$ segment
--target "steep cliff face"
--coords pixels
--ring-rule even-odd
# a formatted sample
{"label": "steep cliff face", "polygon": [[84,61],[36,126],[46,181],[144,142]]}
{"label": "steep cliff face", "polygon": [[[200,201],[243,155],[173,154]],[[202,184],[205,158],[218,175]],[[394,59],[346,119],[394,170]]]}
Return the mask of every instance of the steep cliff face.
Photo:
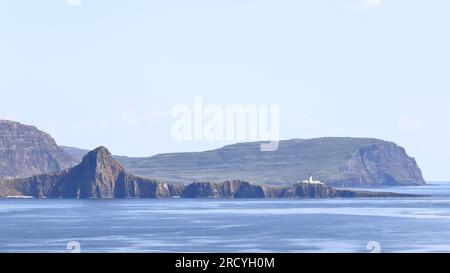
{"label": "steep cliff face", "polygon": [[52,137],[32,126],[23,125],[16,122],[0,120],[0,178],[9,178],[26,177],[38,174],[52,172],[56,172],[73,166],[76,161],[70,155],[66,153],[58,146]]}
{"label": "steep cliff face", "polygon": [[247,182],[235,180],[222,183],[209,183],[205,182],[199,183],[193,183],[187,186],[182,195],[182,198],[225,199],[238,199],[242,198],[255,199],[265,198],[308,199],[350,198],[372,198],[405,197],[419,197],[416,195],[402,194],[386,192],[374,192],[350,190],[338,190],[322,184],[299,183],[290,187],[272,187],[253,185]]}
{"label": "steep cliff face", "polygon": [[[407,197],[414,196],[391,193],[382,193],[345,190],[337,190],[324,184],[316,183],[298,183],[288,187],[275,187],[256,185],[240,180],[234,180],[221,183],[213,183],[207,182],[190,184],[186,187],[181,184],[171,184],[143,178],[135,176],[126,171],[112,156],[106,148],[100,147],[86,154],[80,164],[72,168],[52,174],[43,174],[30,177],[6,180],[0,180],[0,197],[17,196],[30,196],[38,198],[103,198],[107,199],[116,198],[171,198],[175,197],[190,198],[232,199],[245,198],[290,198],[313,199],[327,198],[390,197]],[[366,152],[373,157],[374,152]]]}
{"label": "steep cliff face", "polygon": [[[279,150],[272,152],[260,152],[260,143],[244,143],[227,146],[220,149],[198,153],[184,153],[159,155],[148,158],[115,157],[126,169],[137,175],[163,181],[189,183],[193,181],[207,181],[220,183],[234,177],[256,184],[278,186],[294,185],[301,177],[307,177],[311,173],[330,186],[360,187],[375,186],[420,185],[425,184],[422,173],[415,160],[407,155],[406,150],[393,143],[375,139],[351,138],[320,138],[306,140],[298,139],[280,142]],[[27,126],[16,122],[0,120],[0,178],[22,178],[44,173],[55,173],[71,167],[82,161],[81,155],[86,154],[86,151],[65,147],[61,149],[49,135],[31,126]],[[68,185],[65,193],[83,196],[114,196],[115,192],[110,192],[114,177],[119,174],[122,179],[129,180],[118,167],[118,162],[110,162],[110,167],[102,177],[77,177],[75,181],[83,181],[87,178],[96,183],[89,185]],[[101,173],[88,169],[95,165],[91,163],[76,167],[69,175],[97,175]],[[131,183],[128,181],[117,181],[120,188],[121,183]],[[96,167],[101,168],[103,162],[94,162],[99,163]],[[157,190],[161,192],[166,191],[164,187]],[[77,172],[78,169],[83,169],[83,172]],[[79,190],[79,193],[73,193],[74,190]],[[77,159],[71,158],[70,153]]]}
{"label": "steep cliff face", "polygon": [[373,186],[417,185],[421,185],[425,184],[421,170],[419,169],[415,160],[407,155],[405,149],[393,143],[384,143],[378,142],[366,147],[359,148],[347,163],[343,171],[345,177],[331,181],[331,185],[337,185],[344,184],[348,186],[368,185]]}
{"label": "steep cliff face", "polygon": [[167,197],[180,196],[184,187],[142,178],[134,176],[123,169],[123,167],[113,159],[109,151],[103,147],[99,147],[85,156],[80,164],[74,167],[55,174],[49,174],[39,175],[28,178],[0,181],[0,197],[20,195],[31,196],[39,198],[163,198]]}
{"label": "steep cliff face", "polygon": [[183,198],[208,198],[212,199],[217,198],[265,198],[263,187],[251,184],[247,182],[236,180],[231,181],[227,181],[223,183],[206,183],[208,182],[193,183],[187,186],[182,195]]}
{"label": "steep cliff face", "polygon": [[[172,182],[190,183],[194,181],[206,181],[220,183],[231,178],[236,178],[253,183],[280,186],[294,185],[300,178],[308,177],[311,173],[322,181],[331,186],[361,187],[376,186],[421,185],[425,183],[422,173],[415,160],[407,155],[405,149],[393,143],[375,139],[357,138],[320,138],[304,140],[300,139],[281,141],[278,151],[268,152],[260,152],[260,143],[244,143],[227,146],[220,149],[197,153],[188,153],[166,154],[145,158],[114,157],[127,169],[138,175],[155,179]],[[66,148],[68,152],[78,156],[84,152],[70,148]]]}
{"label": "steep cliff face", "polygon": [[[115,162],[110,160],[106,150],[99,148],[88,155],[78,167],[52,175],[40,175],[25,179],[4,180],[0,182],[0,198],[11,196],[32,196],[38,198],[150,198],[171,198],[175,197],[209,199],[245,199],[280,198],[316,199],[339,198],[375,198],[398,197],[418,197],[417,195],[413,195],[384,192],[375,192],[348,190],[338,190],[323,184],[300,183],[289,187],[273,187],[254,185],[247,182],[236,180],[219,183],[199,182],[190,184],[186,187],[180,184],[171,184],[154,181],[134,176],[126,172]],[[95,163],[99,168],[87,163]]]}
{"label": "steep cliff face", "polygon": [[335,197],[334,190],[332,188],[322,184],[316,184],[300,183],[286,189],[282,192],[280,197],[285,198],[294,198],[315,199],[319,199],[330,198]]}

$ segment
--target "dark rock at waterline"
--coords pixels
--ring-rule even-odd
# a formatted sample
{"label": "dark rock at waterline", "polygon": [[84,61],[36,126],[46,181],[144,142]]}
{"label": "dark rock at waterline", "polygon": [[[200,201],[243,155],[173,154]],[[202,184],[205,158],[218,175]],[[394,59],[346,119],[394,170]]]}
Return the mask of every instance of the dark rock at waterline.
{"label": "dark rock at waterline", "polygon": [[39,175],[28,178],[0,181],[0,196],[12,196],[16,195],[31,196],[39,198],[160,198],[180,196],[184,187],[179,185],[166,183],[143,178],[135,176],[129,173],[116,161],[112,157],[109,151],[103,147],[99,147],[85,156],[80,164],[72,168],[56,173]]}
{"label": "dark rock at waterline", "polygon": [[185,198],[265,198],[266,196],[264,192],[263,187],[257,185],[253,185],[247,182],[236,180],[231,181],[227,181],[223,183],[217,183],[199,182],[193,183],[187,186],[183,192],[182,197]]}
{"label": "dark rock at waterline", "polygon": [[347,190],[335,190],[334,197],[343,198],[401,198],[412,197],[410,198],[419,197],[427,197],[427,195],[404,194],[399,193],[387,192],[377,192],[367,191]]}
{"label": "dark rock at waterline", "polygon": [[222,183],[211,183],[207,182],[193,183],[187,186],[183,192],[182,197],[185,198],[224,199],[249,198],[286,198],[309,199],[347,198],[367,198],[412,197],[421,197],[418,195],[405,194],[386,192],[375,192],[352,190],[343,190],[337,189],[321,184],[299,183],[290,187],[272,187],[255,185],[242,181],[236,180]]}
{"label": "dark rock at waterline", "polygon": [[0,180],[0,197],[21,196],[30,196],[38,198],[102,198],[107,199],[118,198],[172,198],[176,197],[187,198],[231,199],[250,198],[288,198],[311,199],[340,198],[366,198],[389,197],[417,197],[413,195],[409,195],[393,193],[346,190],[338,190],[321,183],[309,183],[303,182],[287,187],[275,187],[256,185],[240,180],[232,180],[221,183],[201,182],[193,183],[187,186],[180,184],[167,183],[135,176],[126,171],[112,156],[110,152],[104,147],[100,147],[86,154],[81,163],[74,167],[57,173],[37,175],[29,178],[23,178],[8,180]]}
{"label": "dark rock at waterline", "polygon": [[[256,184],[278,186],[289,186],[295,184],[300,177],[307,177],[312,173],[328,186],[341,187],[374,187],[406,185],[421,185],[425,184],[421,171],[415,160],[407,154],[405,149],[394,143],[376,139],[362,138],[318,138],[316,139],[297,139],[281,141],[278,150],[270,152],[261,152],[260,142],[234,144],[215,150],[193,153],[185,153],[163,154],[150,157],[136,158],[119,156],[115,157],[126,169],[137,175],[158,180],[188,184],[194,181],[204,181],[220,183],[231,178],[236,178]],[[87,151],[74,148],[62,147],[69,153],[78,158]]]}

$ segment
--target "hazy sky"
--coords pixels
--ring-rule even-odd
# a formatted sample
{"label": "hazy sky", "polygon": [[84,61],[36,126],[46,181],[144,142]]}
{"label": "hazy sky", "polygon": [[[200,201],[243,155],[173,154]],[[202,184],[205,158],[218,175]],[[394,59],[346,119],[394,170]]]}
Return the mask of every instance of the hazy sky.
{"label": "hazy sky", "polygon": [[281,113],[281,135],[283,139],[334,136],[374,137],[394,141],[407,148],[409,154],[415,157],[429,180],[450,180],[450,1],[446,0],[236,0],[81,0],[79,5],[69,6],[65,0],[1,0],[0,5],[0,117],[35,125],[51,134],[59,144],[88,148],[105,145],[114,153],[135,156],[146,156],[164,152],[193,151],[218,147],[226,143],[201,141],[177,142],[171,138],[171,109],[178,104],[192,104],[194,96],[201,96],[206,104],[279,104]]}

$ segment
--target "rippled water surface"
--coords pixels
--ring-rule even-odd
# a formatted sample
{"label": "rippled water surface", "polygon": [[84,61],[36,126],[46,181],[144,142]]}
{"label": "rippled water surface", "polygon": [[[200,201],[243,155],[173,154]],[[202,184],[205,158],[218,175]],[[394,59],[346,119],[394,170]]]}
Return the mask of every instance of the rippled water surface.
{"label": "rippled water surface", "polygon": [[450,252],[450,183],[432,183],[423,187],[389,188],[388,191],[432,195],[431,197],[398,199],[344,199],[322,200],[162,200],[0,200],[0,252],[65,252],[68,241],[79,241],[82,252],[368,252],[366,248],[369,241],[379,241],[384,252]]}

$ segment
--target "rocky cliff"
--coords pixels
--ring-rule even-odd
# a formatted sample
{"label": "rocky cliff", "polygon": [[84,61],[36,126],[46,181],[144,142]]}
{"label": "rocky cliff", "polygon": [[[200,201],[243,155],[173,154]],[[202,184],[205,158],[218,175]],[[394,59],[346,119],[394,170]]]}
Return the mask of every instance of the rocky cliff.
{"label": "rocky cliff", "polygon": [[265,198],[266,196],[264,190],[261,186],[253,185],[247,182],[236,180],[231,181],[227,181],[223,183],[193,183],[187,186],[183,192],[182,197],[185,198],[224,198],[228,199],[233,198]]}
{"label": "rocky cliff", "polygon": [[360,148],[355,151],[342,169],[345,176],[335,178],[330,184],[353,186],[368,184],[372,186],[385,186],[408,185],[421,185],[425,183],[422,173],[414,159],[408,156],[404,148],[400,147],[393,143],[377,141],[375,141],[369,145]]}
{"label": "rocky cliff", "polygon": [[38,174],[50,172],[57,172],[75,165],[75,160],[68,154],[63,151],[56,143],[52,137],[32,126],[23,125],[16,122],[0,120],[0,178],[9,178],[26,177]]}
{"label": "rocky cliff", "polygon": [[24,178],[0,180],[0,198],[8,197],[27,196],[38,198],[74,198],[78,199],[97,198],[111,199],[136,198],[172,198],[176,197],[189,198],[229,199],[250,198],[295,198],[310,199],[329,198],[388,197],[413,197],[413,195],[407,195],[391,193],[382,193],[346,190],[337,190],[323,184],[299,183],[289,187],[275,187],[256,185],[244,181],[236,180],[227,181],[222,183],[198,182],[185,186],[181,184],[172,184],[143,178],[135,176],[126,171],[112,156],[106,148],[100,147],[85,155],[80,164],[72,168],[52,174],[45,174]]}
{"label": "rocky cliff", "polygon": [[281,191],[279,197],[286,198],[299,198],[312,199],[310,198],[319,199],[339,197],[335,193],[334,189],[328,186],[321,184],[317,184],[299,183]]}
{"label": "rocky cliff", "polygon": [[[422,173],[415,160],[407,155],[405,149],[393,143],[375,139],[351,138],[320,138],[320,139],[281,141],[278,151],[271,152],[260,152],[260,143],[244,143],[227,146],[220,149],[197,153],[165,154],[147,158],[114,157],[129,171],[140,176],[163,181],[189,183],[193,181],[208,181],[217,183],[237,178],[256,184],[278,186],[294,185],[300,178],[308,177],[311,173],[330,186],[360,187],[377,186],[415,185],[425,184]],[[27,126],[16,122],[0,120],[0,178],[21,178],[44,173],[55,173],[76,165],[88,151],[66,147],[60,148],[49,135],[32,126]],[[99,190],[103,190],[106,185],[100,186]]]}
{"label": "rocky cliff", "polygon": [[224,199],[235,199],[246,198],[250,199],[273,198],[287,198],[310,199],[348,198],[383,198],[414,197],[418,197],[418,195],[403,194],[387,192],[376,192],[349,190],[338,190],[323,184],[319,184],[299,183],[289,187],[271,187],[258,185],[254,185],[243,181],[235,180],[233,181],[227,181],[223,183],[209,183],[205,182],[199,183],[193,183],[187,186],[183,192],[182,198]]}
{"label": "rocky cliff", "polygon": [[184,187],[180,186],[137,177],[129,173],[116,161],[112,157],[109,151],[103,147],[99,147],[85,156],[80,164],[72,168],[53,174],[47,174],[39,175],[28,178],[8,180],[0,181],[0,196],[16,196],[18,195],[31,196],[39,198],[159,198],[181,196]]}
{"label": "rocky cliff", "polygon": [[[422,173],[415,160],[406,153],[405,149],[393,143],[375,139],[355,138],[320,138],[318,139],[281,141],[278,150],[273,152],[260,152],[260,143],[245,143],[227,146],[220,149],[197,153],[164,154],[146,158],[115,157],[125,168],[138,175],[166,181],[189,183],[193,181],[207,181],[219,183],[231,179],[238,178],[252,183],[284,186],[294,184],[301,178],[308,177],[311,173],[322,181],[331,186],[360,187],[406,185],[421,185],[425,184]],[[83,152],[67,148],[69,152],[78,155]]]}

